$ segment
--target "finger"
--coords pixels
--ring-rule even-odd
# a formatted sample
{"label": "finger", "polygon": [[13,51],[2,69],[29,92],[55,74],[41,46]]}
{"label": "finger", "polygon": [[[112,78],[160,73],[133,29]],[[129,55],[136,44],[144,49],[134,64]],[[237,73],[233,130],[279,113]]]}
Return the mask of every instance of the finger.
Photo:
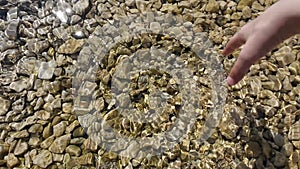
{"label": "finger", "polygon": [[258,39],[252,38],[248,40],[243,48],[232,69],[231,70],[229,75],[227,79],[227,83],[230,85],[233,85],[239,82],[244,76],[248,71],[251,65],[255,63],[259,58],[266,54],[266,51],[262,49],[262,44],[257,42],[263,42]]}
{"label": "finger", "polygon": [[222,53],[225,57],[226,56],[232,53],[234,50],[238,48],[246,42],[245,38],[243,37],[241,33],[236,33],[229,41],[224,49]]}

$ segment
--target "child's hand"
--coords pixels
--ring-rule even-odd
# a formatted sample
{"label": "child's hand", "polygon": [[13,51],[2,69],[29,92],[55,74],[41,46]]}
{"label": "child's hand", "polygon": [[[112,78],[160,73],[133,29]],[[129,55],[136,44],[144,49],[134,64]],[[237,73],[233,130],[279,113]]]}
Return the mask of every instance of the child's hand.
{"label": "child's hand", "polygon": [[245,44],[239,55],[239,56],[230,73],[227,79],[227,83],[230,85],[233,85],[240,81],[248,71],[251,65],[255,63],[259,59],[270,51],[277,45],[284,40],[295,34],[300,33],[300,0],[281,0],[276,3],[265,11],[261,16],[243,26],[240,31],[235,34],[228,43],[224,49],[223,55],[227,55],[231,54],[234,50]]}

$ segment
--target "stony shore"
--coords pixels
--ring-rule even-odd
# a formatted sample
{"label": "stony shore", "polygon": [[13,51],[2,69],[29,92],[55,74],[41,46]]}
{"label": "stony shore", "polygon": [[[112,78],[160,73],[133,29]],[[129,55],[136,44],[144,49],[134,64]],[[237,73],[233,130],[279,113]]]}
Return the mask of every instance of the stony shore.
{"label": "stony shore", "polygon": [[[117,18],[146,11],[172,13],[187,22],[181,26],[197,33],[204,33],[212,42],[214,51],[220,53],[230,38],[245,24],[256,17],[276,1],[272,0],[187,0],[180,1],[174,0],[58,0],[0,0],[0,169],[11,168],[33,169],[46,168],[52,169],[77,168],[171,168],[228,169],[232,168],[241,169],[253,168],[262,169],[296,169],[300,168],[300,51],[300,36],[295,36],[285,41],[251,67],[250,71],[242,81],[233,87],[227,87],[227,96],[223,114],[216,129],[208,139],[201,143],[196,139],[198,131],[203,127],[209,111],[212,106],[212,83],[209,79],[203,62],[187,47],[169,37],[152,34],[144,34],[119,44],[105,55],[106,60],[96,71],[91,67],[85,66],[93,59],[89,57],[98,52],[97,39],[104,40],[101,36],[103,32],[114,33],[114,28],[105,25],[114,25]],[[128,99],[118,104],[125,105],[131,99],[134,108],[141,110],[150,109],[152,103],[159,104],[159,99],[149,93],[158,87],[171,98],[168,102],[168,111],[162,115],[160,124],[149,124],[135,123],[120,117],[115,110],[116,102],[108,89],[116,69],[122,60],[135,51],[158,46],[178,55],[191,65],[199,89],[204,93],[200,98],[192,97],[191,102],[199,102],[202,106],[197,108],[196,122],[188,137],[160,155],[137,158],[140,154],[135,146],[127,148],[130,159],[108,151],[100,144],[91,139],[91,135],[100,128],[89,115],[82,117],[74,111],[76,101],[74,88],[84,85],[87,89],[78,92],[91,94],[94,100],[92,107],[94,112],[93,117],[103,117],[112,126],[123,134],[132,137],[151,136],[168,129],[176,120],[181,102],[186,97],[181,95],[176,81],[169,74],[152,70],[143,72],[130,79],[132,83],[128,88],[133,89]],[[224,75],[228,73],[238,55],[238,51],[227,57],[220,56],[218,60],[224,67]],[[154,22],[149,25],[154,32],[164,27]],[[94,82],[79,84],[83,79],[94,79]],[[116,79],[123,79],[126,74],[121,72]],[[118,80],[113,82],[117,85],[121,85]],[[78,72],[78,62],[82,66]],[[131,61],[138,66],[140,62]],[[109,134],[100,137],[108,138]],[[121,68],[126,66],[123,61]],[[140,25],[133,25],[138,29]],[[82,74],[83,70],[89,73]],[[171,55],[168,59],[174,59]],[[187,44],[192,40],[188,39]]]}

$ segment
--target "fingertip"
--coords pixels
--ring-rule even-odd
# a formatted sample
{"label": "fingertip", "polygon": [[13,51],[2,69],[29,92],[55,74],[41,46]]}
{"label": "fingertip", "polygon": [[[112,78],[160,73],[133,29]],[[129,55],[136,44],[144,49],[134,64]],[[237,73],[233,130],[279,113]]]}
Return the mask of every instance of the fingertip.
{"label": "fingertip", "polygon": [[227,56],[228,54],[227,50],[225,48],[222,52],[223,57],[224,56]]}
{"label": "fingertip", "polygon": [[228,76],[226,80],[228,85],[231,86],[235,84],[236,83],[234,79],[232,77]]}

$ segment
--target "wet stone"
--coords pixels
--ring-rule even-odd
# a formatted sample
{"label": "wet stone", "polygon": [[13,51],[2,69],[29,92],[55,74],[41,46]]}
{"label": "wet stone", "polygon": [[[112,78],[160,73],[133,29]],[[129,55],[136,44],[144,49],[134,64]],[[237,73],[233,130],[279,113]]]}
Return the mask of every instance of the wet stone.
{"label": "wet stone", "polygon": [[52,157],[52,153],[50,151],[46,150],[42,150],[40,153],[33,158],[33,164],[38,165],[40,167],[45,168],[49,166],[53,161]]}
{"label": "wet stone", "polygon": [[38,74],[38,78],[48,80],[52,78],[55,70],[56,64],[54,60],[53,60],[49,62],[42,62],[40,68],[39,66]]}
{"label": "wet stone", "polygon": [[18,19],[18,7],[12,7],[14,8],[10,8],[7,13],[7,20],[10,21],[16,19]]}
{"label": "wet stone", "polygon": [[5,29],[5,35],[9,38],[7,39],[14,40],[16,39],[18,35],[18,31],[19,21],[18,19],[14,19],[13,21],[12,19],[7,27],[6,31]]}

